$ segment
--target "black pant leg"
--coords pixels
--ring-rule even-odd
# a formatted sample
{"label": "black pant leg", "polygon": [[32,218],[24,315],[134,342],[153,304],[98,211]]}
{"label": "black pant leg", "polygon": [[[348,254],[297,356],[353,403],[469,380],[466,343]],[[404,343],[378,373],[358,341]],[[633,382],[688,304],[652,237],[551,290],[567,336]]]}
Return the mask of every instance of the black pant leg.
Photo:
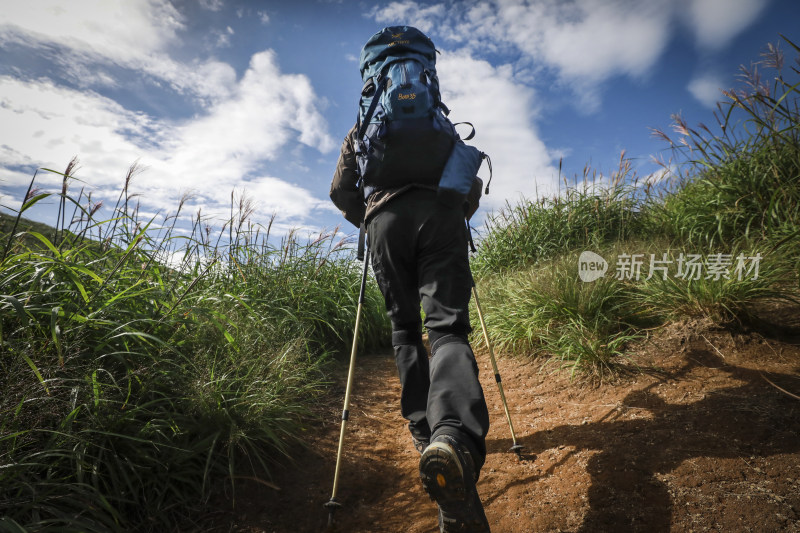
{"label": "black pant leg", "polygon": [[438,347],[430,362],[431,383],[428,396],[427,419],[432,431],[432,439],[441,434],[450,435],[467,445],[475,461],[476,471],[480,471],[486,456],[485,438],[489,428],[489,416],[481,385],[478,380],[478,367],[471,347],[465,342],[459,339],[453,342],[446,342]]}
{"label": "black pant leg", "polygon": [[489,427],[488,411],[478,376],[478,367],[467,337],[471,330],[469,318],[469,301],[471,296],[472,282],[468,253],[468,236],[463,214],[458,208],[448,208],[436,202],[431,205],[427,204],[429,215],[419,234],[418,263],[419,290],[425,315],[425,324],[431,344],[430,385],[428,397],[427,418],[434,437],[440,434],[449,434],[464,442],[470,449],[479,471],[486,456],[485,440]]}
{"label": "black pant leg", "polygon": [[428,407],[428,397],[430,385],[430,371],[428,353],[421,341],[418,345],[402,344],[394,346],[395,359],[401,384],[401,414],[409,423],[409,430],[418,440],[429,440],[431,436],[431,431],[428,421],[427,413]]}
{"label": "black pant leg", "polygon": [[[434,434],[447,433],[464,442],[470,449],[479,469],[485,458],[485,439],[489,426],[488,412],[478,378],[478,367],[466,337],[471,331],[468,308],[472,284],[468,258],[466,229],[462,213],[457,209],[448,208],[437,202],[435,191],[412,190],[391,201],[378,212],[370,222],[368,230],[374,272],[386,302],[386,309],[392,323],[392,342],[402,386],[401,407],[404,416],[420,430],[423,426],[420,408],[425,410],[425,422]],[[428,380],[421,371],[428,366],[427,355],[419,346],[421,335],[420,301],[425,312],[425,323],[431,343],[433,357],[430,363]]]}
{"label": "black pant leg", "polygon": [[368,237],[373,269],[379,287],[384,297],[386,309],[392,325],[392,343],[401,386],[401,414],[409,423],[409,429],[416,438],[430,439],[430,430],[427,420],[427,400],[430,383],[428,354],[422,342],[421,322],[416,263],[416,233],[413,229],[415,213],[400,209],[392,209],[390,204],[373,217],[369,225]]}

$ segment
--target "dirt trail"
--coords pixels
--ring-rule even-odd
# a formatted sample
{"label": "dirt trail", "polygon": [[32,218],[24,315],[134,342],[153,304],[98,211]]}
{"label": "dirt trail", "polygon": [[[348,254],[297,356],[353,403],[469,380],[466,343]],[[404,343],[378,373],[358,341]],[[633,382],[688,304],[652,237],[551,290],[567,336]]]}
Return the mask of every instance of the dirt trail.
{"label": "dirt trail", "polygon": [[[478,485],[493,532],[748,531],[800,531],[800,402],[766,382],[800,394],[800,348],[796,337],[791,344],[754,335],[739,335],[698,323],[687,323],[667,329],[641,345],[632,358],[641,369],[601,388],[570,380],[564,372],[541,371],[539,364],[504,357],[498,361],[519,442],[526,446],[522,460],[507,452],[512,442],[487,355],[477,351],[482,382],[492,418],[487,444],[489,454]],[[336,532],[437,532],[436,507],[419,486],[416,454],[398,411],[399,385],[391,354],[360,358],[338,497],[344,507],[336,515]],[[281,490],[245,482],[240,488],[236,512],[226,518],[225,531],[262,532],[325,532],[328,512],[321,506],[330,499],[344,380],[344,374],[332,397],[326,422],[308,433],[309,449],[301,453],[295,466],[277,472],[274,482]]]}

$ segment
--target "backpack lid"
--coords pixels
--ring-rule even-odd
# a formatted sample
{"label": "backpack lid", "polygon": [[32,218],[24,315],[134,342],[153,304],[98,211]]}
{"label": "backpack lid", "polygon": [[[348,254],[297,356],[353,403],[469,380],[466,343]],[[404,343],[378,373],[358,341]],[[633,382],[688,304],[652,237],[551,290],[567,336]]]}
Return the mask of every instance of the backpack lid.
{"label": "backpack lid", "polygon": [[373,35],[362,48],[359,65],[362,77],[364,81],[375,74],[388,59],[409,56],[421,59],[427,68],[434,69],[436,58],[436,50],[432,40],[419,30],[410,26],[391,26],[383,29]]}

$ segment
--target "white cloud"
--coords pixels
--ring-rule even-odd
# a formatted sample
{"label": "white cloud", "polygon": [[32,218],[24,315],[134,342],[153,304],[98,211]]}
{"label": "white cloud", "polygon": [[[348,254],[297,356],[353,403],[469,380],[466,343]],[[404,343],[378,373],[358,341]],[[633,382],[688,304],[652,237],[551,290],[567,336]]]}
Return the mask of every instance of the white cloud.
{"label": "white cloud", "polygon": [[[253,56],[248,70],[240,82],[232,98],[213,106],[205,116],[188,122],[176,128],[168,150],[161,164],[168,175],[188,174],[194,187],[205,195],[211,195],[222,183],[228,186],[221,194],[226,195],[239,178],[255,171],[262,161],[277,158],[286,145],[293,140],[327,153],[335,146],[332,139],[327,133],[327,124],[315,106],[317,99],[308,79],[300,75],[283,75],[278,71],[274,52],[262,52]],[[291,203],[293,197],[285,200]]]}
{"label": "white cloud", "polygon": [[703,48],[720,49],[729,43],[735,36],[752,23],[766,6],[768,2],[767,0],[690,0],[687,13],[689,17],[688,21],[694,32],[698,44]]}
{"label": "white cloud", "polygon": [[316,198],[307,190],[278,179],[266,176],[257,178],[248,182],[246,188],[247,194],[253,198],[256,203],[257,209],[262,213],[278,213],[281,221],[304,219],[310,208],[322,208],[326,210],[330,203],[327,199],[323,201]]}
{"label": "white cloud", "polygon": [[217,30],[212,33],[216,36],[216,41],[215,46],[218,48],[229,47],[231,44],[230,37],[235,34],[234,30],[228,25],[225,30]]}
{"label": "white cloud", "polygon": [[587,1],[567,2],[544,0],[530,2],[518,0],[483,0],[459,3],[460,10],[446,10],[444,4],[423,7],[410,0],[404,0],[373,11],[372,16],[379,22],[397,22],[403,19],[425,31],[432,30],[446,39],[474,53],[496,50],[513,46],[528,59],[555,68],[565,79],[597,81],[618,73],[640,75],[652,66],[666,45],[669,35],[671,4],[662,0]]}
{"label": "white cloud", "polygon": [[376,21],[384,23],[409,23],[460,49],[468,51],[477,57],[486,57],[487,53],[516,51],[522,56],[515,66],[518,78],[536,79],[536,71],[545,68],[554,69],[560,82],[578,97],[579,105],[591,111],[598,107],[600,100],[599,84],[616,75],[636,77],[646,76],[658,63],[679,23],[687,24],[693,32],[700,48],[719,49],[754,21],[769,0],[576,0],[568,2],[557,0],[467,0],[430,5],[404,0],[373,10],[370,14]]}
{"label": "white cloud", "polygon": [[205,103],[217,101],[226,98],[235,79],[235,71],[229,65],[213,60],[197,61],[186,64],[175,61],[168,54],[170,47],[176,45],[185,26],[183,16],[166,0],[146,0],[134,2],[123,0],[82,0],[80,8],[66,8],[60,0],[31,0],[19,3],[0,20],[0,44],[12,42],[39,49],[59,62],[71,77],[85,86],[92,82],[109,83],[108,76],[98,71],[98,64],[115,64],[166,81],[170,87],[182,94],[192,95]]}
{"label": "white cloud", "polygon": [[[76,154],[82,167],[78,177],[95,189],[95,200],[115,198],[127,167],[137,160],[147,169],[134,182],[143,210],[167,212],[174,210],[187,190],[195,193],[191,208],[221,214],[226,213],[233,188],[257,191],[260,200],[259,214],[265,217],[277,212],[287,224],[303,224],[315,209],[328,210],[327,202],[318,201],[308,190],[265,173],[263,164],[303,145],[326,154],[335,146],[320,108],[325,100],[317,96],[307,76],[281,73],[273,51],[255,53],[240,80],[229,64],[207,58],[180,63],[170,56],[186,28],[181,14],[166,0],[84,0],[77,10],[64,8],[58,0],[32,0],[17,6],[0,21],[0,44],[14,42],[41,52],[54,60],[79,87],[112,87],[120,83],[103,68],[114,64],[151,81],[155,90],[173,90],[202,104],[196,117],[177,122],[132,112],[119,103],[90,90],[72,90],[47,79],[28,81],[0,76],[0,183],[3,188],[26,185],[30,176],[20,169],[39,167],[61,168]],[[38,181],[41,186],[55,186],[61,179],[54,174],[40,173]],[[216,36],[222,46],[235,31],[228,26]],[[207,0],[202,7],[215,11],[223,7],[219,0]]]}
{"label": "white cloud", "polygon": [[[60,169],[76,154],[80,154],[85,166],[90,166],[98,172],[97,186],[107,184],[125,170],[142,153],[135,144],[127,139],[126,132],[141,135],[147,132],[157,136],[152,124],[147,117],[127,111],[114,101],[90,92],[80,92],[57,87],[50,81],[24,82],[8,77],[0,77],[0,130],[3,167],[33,166]],[[6,179],[4,185],[19,186],[28,182],[24,175],[4,174]],[[43,172],[40,183],[60,182],[60,177]],[[105,166],[109,157],[113,159],[112,168]]]}
{"label": "white cloud", "polygon": [[[451,121],[470,121],[476,127],[476,137],[468,143],[489,154],[492,160],[494,174],[489,195],[482,200],[482,205],[491,208],[501,208],[507,199],[513,202],[521,195],[532,197],[551,192],[555,189],[555,171],[550,163],[551,159],[533,124],[532,109],[535,95],[532,89],[516,82],[508,66],[494,67],[485,61],[475,59],[463,53],[443,53],[437,67],[442,86],[442,99],[451,110]],[[485,162],[479,174],[485,181],[489,174]],[[458,129],[465,135],[468,130],[463,126]]]}
{"label": "white cloud", "polygon": [[121,62],[139,61],[155,52],[161,51],[176,39],[177,34],[184,26],[181,14],[167,0],[147,0],[132,2],[124,0],[81,0],[80,6],[73,4],[66,6],[61,0],[28,0],[24,2],[16,2],[13,8],[4,12],[0,25],[0,43],[9,40],[51,43],[81,51],[117,59]]}
{"label": "white cloud", "polygon": [[17,210],[23,202],[23,200],[21,197],[23,193],[20,194],[19,197],[5,193],[2,191],[0,191],[0,208],[11,210]]}
{"label": "white cloud", "polygon": [[721,91],[724,85],[720,77],[709,73],[705,73],[691,80],[686,89],[700,102],[707,107],[714,108],[717,102],[724,100]]}
{"label": "white cloud", "polygon": [[650,0],[641,2],[540,2],[525,6],[517,2],[500,2],[498,6],[499,27],[508,39],[527,55],[555,67],[565,78],[593,81],[601,81],[615,74],[641,75],[653,65],[665,47],[669,38],[667,11],[668,2]]}
{"label": "white cloud", "polygon": [[388,25],[410,25],[424,32],[429,32],[433,29],[435,22],[446,14],[446,8],[442,3],[424,7],[417,3],[411,0],[405,0],[397,2],[393,2],[383,7],[376,7],[368,14],[378,22]]}
{"label": "white cloud", "polygon": [[202,8],[215,12],[221,10],[224,4],[222,0],[199,0],[199,4],[200,4]]}
{"label": "white cloud", "polygon": [[[318,100],[306,76],[282,74],[278,69],[274,52],[263,52],[253,56],[250,66],[238,84],[231,89],[231,97],[212,105],[202,116],[177,124],[129,111],[114,101],[89,91],[78,91],[57,86],[49,81],[28,82],[0,76],[0,141],[4,186],[22,186],[24,175],[11,171],[20,166],[60,168],[76,154],[83,165],[80,177],[97,190],[96,200],[101,196],[113,197],[126,169],[136,160],[149,169],[137,177],[135,184],[144,208],[166,212],[175,209],[179,199],[187,190],[195,191],[198,206],[206,212],[225,213],[231,190],[236,187],[256,190],[263,201],[260,214],[266,216],[274,213],[302,222],[313,210],[324,206],[307,189],[264,175],[261,164],[276,159],[285,147],[300,143],[325,153],[335,147],[324,119],[316,107]],[[59,176],[42,174],[40,184],[52,186],[59,182]]]}

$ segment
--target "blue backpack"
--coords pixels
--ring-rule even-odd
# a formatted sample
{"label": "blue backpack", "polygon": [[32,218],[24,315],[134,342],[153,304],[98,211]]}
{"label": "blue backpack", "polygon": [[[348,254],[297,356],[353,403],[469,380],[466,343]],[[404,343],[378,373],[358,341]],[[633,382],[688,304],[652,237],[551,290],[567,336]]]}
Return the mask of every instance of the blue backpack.
{"label": "blue backpack", "polygon": [[[360,69],[363,82],[358,114],[356,155],[365,198],[377,189],[400,187],[411,183],[439,186],[440,197],[447,190],[444,198],[448,204],[464,200],[476,177],[477,171],[485,154],[466,144],[459,138],[454,126],[447,117],[449,111],[442,101],[435,67],[437,51],[432,41],[418,29],[408,26],[396,26],[383,29],[371,37],[361,50]],[[474,130],[465,140],[469,140],[474,134]]]}

